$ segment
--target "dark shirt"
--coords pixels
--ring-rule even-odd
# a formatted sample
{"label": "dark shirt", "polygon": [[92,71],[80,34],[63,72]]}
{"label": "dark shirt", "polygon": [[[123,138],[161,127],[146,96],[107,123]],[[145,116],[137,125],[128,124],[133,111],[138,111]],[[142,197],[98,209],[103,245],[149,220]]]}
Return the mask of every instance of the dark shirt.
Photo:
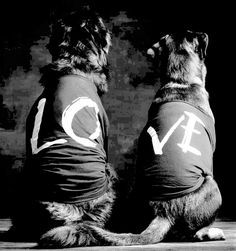
{"label": "dark shirt", "polygon": [[29,189],[31,189],[35,198],[45,201],[54,201],[64,203],[77,203],[97,198],[103,194],[107,188],[107,179],[105,173],[105,166],[107,162],[108,119],[97,92],[96,86],[91,82],[84,78],[74,75],[62,77],[54,89],[45,90],[35,103],[32,108],[27,120],[26,138],[27,150],[26,172],[31,183]]}
{"label": "dark shirt", "polygon": [[213,154],[215,147],[215,135],[214,122],[212,118],[201,110],[187,103],[176,101],[159,104],[155,109],[156,115],[152,114],[152,119],[148,121],[141,134],[139,140],[138,148],[137,171],[137,185],[139,190],[148,200],[165,200],[182,196],[194,191],[200,187],[204,180],[204,176],[208,175],[212,175],[213,161]]}

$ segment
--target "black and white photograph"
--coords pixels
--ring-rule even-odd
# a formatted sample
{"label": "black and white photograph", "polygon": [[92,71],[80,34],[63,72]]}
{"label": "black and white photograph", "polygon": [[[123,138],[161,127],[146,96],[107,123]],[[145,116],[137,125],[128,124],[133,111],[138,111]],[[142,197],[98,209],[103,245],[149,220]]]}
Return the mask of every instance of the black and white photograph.
{"label": "black and white photograph", "polygon": [[31,1],[2,1],[0,12],[0,203],[0,250],[61,250],[116,251],[193,250],[236,250],[236,215],[235,127],[235,46],[234,7],[228,2],[184,1],[65,0]]}

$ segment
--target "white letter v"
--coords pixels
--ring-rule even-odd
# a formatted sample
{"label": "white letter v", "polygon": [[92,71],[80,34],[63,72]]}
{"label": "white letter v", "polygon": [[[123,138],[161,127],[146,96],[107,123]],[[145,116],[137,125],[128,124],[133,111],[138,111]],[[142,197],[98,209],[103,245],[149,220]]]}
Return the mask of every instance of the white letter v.
{"label": "white letter v", "polygon": [[185,117],[183,114],[169,130],[162,140],[161,143],[156,132],[154,128],[150,126],[147,131],[151,137],[152,139],[152,143],[155,155],[161,155],[163,154],[162,149],[165,144],[169,138],[173,133],[175,130],[179,125],[185,118]]}

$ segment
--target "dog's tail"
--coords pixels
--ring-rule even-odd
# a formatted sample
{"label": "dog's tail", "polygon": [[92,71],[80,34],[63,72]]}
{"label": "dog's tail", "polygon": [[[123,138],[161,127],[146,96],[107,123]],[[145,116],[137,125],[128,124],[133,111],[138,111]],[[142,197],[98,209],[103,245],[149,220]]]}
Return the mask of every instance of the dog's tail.
{"label": "dog's tail", "polygon": [[124,233],[113,233],[97,226],[92,225],[87,223],[79,223],[76,225],[63,226],[52,229],[45,233],[39,240],[38,245],[41,248],[59,248],[74,247],[102,245],[127,246],[132,245],[136,245],[156,243],[161,241],[164,237],[170,227],[169,222],[156,222],[155,220],[148,226],[149,227],[140,234]]}
{"label": "dog's tail", "polygon": [[100,239],[100,241],[103,241],[108,244],[113,245],[119,246],[140,245],[153,244],[162,241],[171,227],[171,222],[166,218],[164,218],[156,217],[144,231],[139,234],[125,233],[113,233],[103,229],[96,226],[90,226],[90,229],[94,231],[93,235],[96,239]]}
{"label": "dog's tail", "polygon": [[139,244],[145,244],[149,243],[143,240],[142,235],[130,234],[118,234],[107,231],[99,227],[90,225],[85,226],[84,224],[78,224],[80,225],[63,226],[51,229],[43,235],[40,239],[38,243],[38,248],[65,248],[87,246],[113,245],[116,246],[125,246]]}

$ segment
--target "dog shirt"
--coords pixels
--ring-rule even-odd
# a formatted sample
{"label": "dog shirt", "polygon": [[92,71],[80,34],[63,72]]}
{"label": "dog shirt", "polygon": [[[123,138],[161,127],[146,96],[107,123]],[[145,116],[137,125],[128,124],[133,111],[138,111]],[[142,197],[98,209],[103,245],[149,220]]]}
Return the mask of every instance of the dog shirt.
{"label": "dog shirt", "polygon": [[107,188],[107,179],[105,173],[105,168],[107,159],[108,118],[98,95],[96,86],[91,82],[80,76],[73,75],[60,78],[55,88],[48,91],[46,88],[33,106],[27,120],[26,136],[27,142],[27,173],[31,183],[29,189],[36,193],[36,198],[45,201],[54,201],[62,203],[76,203],[86,201],[97,198],[103,194]]}
{"label": "dog shirt", "polygon": [[208,175],[212,175],[213,169],[213,153],[215,149],[215,135],[214,122],[212,118],[199,108],[195,107],[188,103],[175,101],[152,105],[150,111],[152,111],[151,120],[149,119],[140,136],[138,145],[137,174],[137,185],[142,194],[150,200],[165,200],[179,197],[194,191],[200,187],[204,180],[204,176]]}

